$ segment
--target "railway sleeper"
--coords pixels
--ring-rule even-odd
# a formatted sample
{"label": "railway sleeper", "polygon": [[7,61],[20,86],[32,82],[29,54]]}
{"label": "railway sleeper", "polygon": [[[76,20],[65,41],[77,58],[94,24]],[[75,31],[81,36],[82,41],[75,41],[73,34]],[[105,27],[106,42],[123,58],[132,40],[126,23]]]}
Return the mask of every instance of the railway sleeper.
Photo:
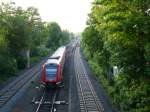
{"label": "railway sleeper", "polygon": [[[68,105],[68,102],[64,101],[55,101],[54,104],[57,105]],[[53,103],[49,101],[45,101],[41,103],[44,105],[51,104]],[[35,101],[34,104],[40,104],[40,101]]]}

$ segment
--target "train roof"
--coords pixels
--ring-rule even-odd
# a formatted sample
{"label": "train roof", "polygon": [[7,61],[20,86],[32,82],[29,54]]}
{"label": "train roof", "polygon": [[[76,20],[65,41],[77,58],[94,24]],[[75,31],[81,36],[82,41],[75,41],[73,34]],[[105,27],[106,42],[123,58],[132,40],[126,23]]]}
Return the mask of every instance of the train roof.
{"label": "train roof", "polygon": [[58,57],[58,56],[62,57],[65,50],[65,46],[61,46],[63,47],[58,48],[51,57]]}
{"label": "train roof", "polygon": [[59,64],[62,59],[64,53],[66,48],[67,47],[63,46],[59,48],[50,56],[52,57],[49,57],[49,58],[46,62],[45,64],[54,63],[55,64]]}

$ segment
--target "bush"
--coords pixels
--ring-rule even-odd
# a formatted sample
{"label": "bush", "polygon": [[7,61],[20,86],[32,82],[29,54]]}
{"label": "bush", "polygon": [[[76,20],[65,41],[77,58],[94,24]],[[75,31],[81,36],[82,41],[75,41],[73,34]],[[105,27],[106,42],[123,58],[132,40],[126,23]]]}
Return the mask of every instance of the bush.
{"label": "bush", "polygon": [[15,75],[17,71],[17,64],[15,59],[11,57],[3,56],[0,55],[0,77],[1,81],[6,80],[8,76],[9,77]]}
{"label": "bush", "polygon": [[46,45],[42,45],[38,47],[37,46],[38,55],[42,57],[48,55],[50,51],[49,49],[44,46]]}
{"label": "bush", "polygon": [[149,81],[142,78],[139,80],[131,80],[130,83],[127,81],[126,82],[125,74],[121,74],[121,75],[115,78],[115,83],[113,95],[114,103],[118,104],[120,107],[121,111],[134,112],[149,112],[150,110],[149,104],[150,102],[150,95],[149,97],[150,89],[149,90],[150,86],[150,85]]}
{"label": "bush", "polygon": [[84,50],[85,57],[86,56],[88,59],[88,61],[92,69],[96,75],[96,76],[103,86],[109,95],[112,99],[112,101],[116,107],[117,107],[119,111],[124,112],[150,112],[150,105],[149,107],[150,101],[150,94],[149,96],[150,90],[150,83],[149,79],[146,80],[144,76],[139,79],[134,79],[130,77],[123,72],[119,72],[121,73],[114,77],[113,78],[114,83],[111,85],[108,80],[106,76],[105,78],[105,74],[103,71],[102,65],[98,63],[99,62],[94,59],[97,59],[95,55],[94,54],[92,59],[89,55],[90,52],[87,50],[85,50],[86,48]]}
{"label": "bush", "polygon": [[31,58],[31,64],[37,63],[40,59],[40,57],[36,57],[38,56],[34,57],[36,56],[32,57]]}
{"label": "bush", "polygon": [[17,58],[17,65],[18,69],[22,69],[26,68],[27,60],[25,57],[20,57],[22,56],[18,57]]}
{"label": "bush", "polygon": [[31,55],[32,56],[38,56],[43,57],[47,55],[52,51],[44,46],[46,45],[42,45],[40,46],[39,46],[32,50]]}

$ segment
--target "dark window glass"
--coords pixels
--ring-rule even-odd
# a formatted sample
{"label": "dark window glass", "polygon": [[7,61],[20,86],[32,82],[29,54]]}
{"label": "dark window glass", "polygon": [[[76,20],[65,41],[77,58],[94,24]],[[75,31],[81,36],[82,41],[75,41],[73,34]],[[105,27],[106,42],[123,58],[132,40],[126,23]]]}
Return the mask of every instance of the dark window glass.
{"label": "dark window glass", "polygon": [[52,81],[50,80],[56,80],[57,69],[57,65],[55,64],[50,64],[46,65],[46,80]]}

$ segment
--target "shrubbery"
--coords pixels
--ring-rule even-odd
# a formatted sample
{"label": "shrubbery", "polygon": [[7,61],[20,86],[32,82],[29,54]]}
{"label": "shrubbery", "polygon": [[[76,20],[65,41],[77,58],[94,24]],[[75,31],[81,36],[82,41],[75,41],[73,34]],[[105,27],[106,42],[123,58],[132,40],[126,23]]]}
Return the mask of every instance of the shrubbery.
{"label": "shrubbery", "polygon": [[55,22],[45,23],[47,22],[42,22],[40,15],[37,8],[31,7],[30,7],[25,10],[20,7],[14,6],[16,5],[12,2],[7,4],[3,3],[0,3],[0,80],[6,79],[16,74],[17,70],[28,68],[29,68],[32,63],[29,62],[33,62],[34,63],[41,59],[41,57],[47,56],[49,54],[60,46],[65,44],[69,42],[70,38],[74,37],[73,36],[71,32],[66,31],[62,31],[59,25]]}
{"label": "shrubbery", "polygon": [[37,52],[37,56],[42,56],[40,57],[46,56],[52,52],[51,50],[47,48],[43,45],[39,46],[38,46],[36,50]]}
{"label": "shrubbery", "polygon": [[[149,8],[148,4],[150,4],[149,0],[142,1],[136,0],[132,1],[128,0],[127,1],[105,0],[96,0],[93,4],[92,11],[89,15],[88,26],[82,34],[82,41],[81,43],[84,50],[84,54],[87,56],[89,63],[106,90],[111,97],[113,102],[118,108],[119,111],[124,112],[150,112],[150,88],[150,45],[149,47],[150,40],[149,35],[150,37],[150,17]],[[112,70],[113,66],[117,66],[119,68],[119,72],[116,76],[112,74]]]}
{"label": "shrubbery", "polygon": [[0,71],[1,72],[6,75],[7,74],[11,75],[15,73],[16,73],[17,69],[15,68],[17,68],[17,64],[15,59],[8,57],[10,58],[6,57],[0,57],[0,64],[1,62],[0,66],[1,64]]}

